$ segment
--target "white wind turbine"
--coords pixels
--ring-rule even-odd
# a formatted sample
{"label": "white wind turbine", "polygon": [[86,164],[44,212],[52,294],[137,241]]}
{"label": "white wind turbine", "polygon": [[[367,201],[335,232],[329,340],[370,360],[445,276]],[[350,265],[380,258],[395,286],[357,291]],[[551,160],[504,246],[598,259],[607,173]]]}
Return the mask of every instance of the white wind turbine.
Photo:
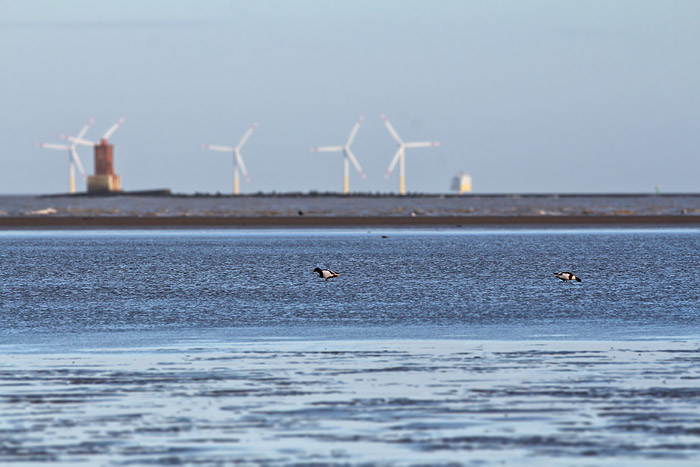
{"label": "white wind turbine", "polygon": [[309,151],[318,152],[343,152],[343,193],[347,194],[349,191],[349,162],[351,161],[363,179],[367,178],[359,163],[349,147],[351,145],[358,131],[360,126],[364,119],[364,116],[360,116],[351,131],[345,145],[341,146],[311,147]]}
{"label": "white wind turbine", "polygon": [[395,139],[399,146],[390,164],[387,172],[384,178],[388,179],[396,164],[398,161],[400,163],[399,186],[399,194],[404,195],[405,193],[405,149],[410,148],[433,147],[442,145],[442,142],[404,142],[383,113],[380,116],[384,122],[393,138]]}
{"label": "white wind turbine", "polygon": [[[65,144],[43,143],[36,143],[36,146],[51,149],[68,151],[69,155],[69,161],[70,193],[75,193],[75,167],[77,166],[80,173],[84,180],[87,180],[87,175],[76,150],[77,142],[74,142],[69,145]],[[78,138],[82,138],[94,121],[94,119],[90,119],[84,126],[78,134]]]}
{"label": "white wind turbine", "polygon": [[64,135],[59,135],[60,138],[66,140],[79,144],[87,146],[96,146],[103,143],[106,144],[108,140],[112,135],[121,125],[125,121],[125,117],[121,117],[116,123],[109,128],[105,134],[101,137],[99,142],[90,141],[90,140],[83,139],[81,134],[75,137]]}
{"label": "white wind turbine", "polygon": [[202,144],[203,148],[216,151],[233,153],[234,173],[234,194],[239,195],[239,169],[243,174],[247,182],[249,182],[249,177],[242,157],[240,151],[258,125],[258,123],[254,123],[246,132],[236,147]]}

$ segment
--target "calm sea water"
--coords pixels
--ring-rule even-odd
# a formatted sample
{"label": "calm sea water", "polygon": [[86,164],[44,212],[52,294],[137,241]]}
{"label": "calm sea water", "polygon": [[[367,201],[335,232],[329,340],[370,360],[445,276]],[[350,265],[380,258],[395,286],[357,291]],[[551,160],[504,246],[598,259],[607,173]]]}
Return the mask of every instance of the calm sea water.
{"label": "calm sea water", "polygon": [[[599,338],[624,335],[632,337],[700,335],[700,230],[464,231],[360,231],[309,230],[303,231],[230,231],[16,232],[0,234],[0,255],[3,279],[0,284],[1,332],[5,336],[155,330],[182,330],[193,334],[217,331],[244,336],[261,332],[294,337],[483,337],[505,339],[551,336]],[[311,272],[317,265],[337,271],[341,276],[326,283]],[[562,270],[572,271],[584,280],[580,283],[561,283],[552,273]]]}
{"label": "calm sea water", "polygon": [[[259,464],[331,463],[438,464],[500,463],[574,465],[695,465],[700,459],[700,278],[697,273],[700,230],[387,230],[125,231],[3,232],[0,240],[0,462],[49,462],[69,464],[222,463],[237,461]],[[326,282],[311,272],[316,266],[332,268],[341,276]],[[552,275],[561,269],[577,273],[582,283],[563,283]]]}

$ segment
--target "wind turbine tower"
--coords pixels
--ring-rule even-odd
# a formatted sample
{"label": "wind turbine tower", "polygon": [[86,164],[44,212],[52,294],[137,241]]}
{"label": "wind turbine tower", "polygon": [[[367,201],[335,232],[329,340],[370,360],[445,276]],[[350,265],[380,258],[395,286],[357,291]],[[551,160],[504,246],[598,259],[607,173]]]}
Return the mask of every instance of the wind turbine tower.
{"label": "wind turbine tower", "polygon": [[349,162],[352,162],[354,166],[363,179],[367,179],[365,173],[361,167],[355,156],[351,151],[350,147],[358,131],[360,126],[365,117],[361,115],[353,127],[344,146],[336,146],[314,147],[310,148],[310,151],[315,152],[343,152],[343,194],[349,194]]}
{"label": "wind turbine tower", "polygon": [[125,117],[121,117],[115,124],[110,127],[100,139],[99,143],[82,138],[82,136],[72,137],[73,136],[59,135],[63,139],[94,148],[95,174],[88,177],[88,193],[105,193],[117,191],[121,191],[121,183],[120,176],[114,172],[113,161],[114,149],[113,145],[108,143],[108,140],[113,134],[125,121]]}
{"label": "wind turbine tower", "polygon": [[248,183],[249,181],[249,177],[240,151],[258,125],[258,123],[254,123],[246,132],[241,139],[237,146],[233,147],[216,145],[202,144],[203,148],[215,151],[233,153],[234,175],[234,195],[239,195],[239,170],[242,172]]}
{"label": "wind turbine tower", "polygon": [[[36,146],[51,149],[68,151],[69,159],[69,184],[70,194],[75,193],[75,167],[77,166],[80,173],[84,180],[87,180],[87,176],[76,149],[78,143],[74,142],[71,144],[36,143]],[[90,119],[84,126],[78,134],[81,139],[95,120],[94,119]]]}
{"label": "wind turbine tower", "polygon": [[441,146],[442,142],[404,142],[383,113],[380,116],[386,125],[389,132],[398,144],[398,148],[390,164],[387,172],[384,178],[388,179],[397,163],[398,161],[400,166],[399,181],[399,195],[405,195],[405,148],[411,148],[432,147]]}

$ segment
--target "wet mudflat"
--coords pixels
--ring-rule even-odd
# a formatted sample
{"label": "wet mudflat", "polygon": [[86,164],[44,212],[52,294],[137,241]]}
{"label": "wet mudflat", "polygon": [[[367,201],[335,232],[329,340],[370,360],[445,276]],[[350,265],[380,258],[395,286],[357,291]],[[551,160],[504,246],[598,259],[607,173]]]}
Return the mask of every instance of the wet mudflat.
{"label": "wet mudflat", "polygon": [[239,461],[264,464],[329,463],[445,464],[449,463],[555,465],[696,465],[700,457],[700,344],[696,341],[434,341],[430,340],[378,341],[289,341],[280,340],[149,347],[125,350],[93,348],[67,353],[19,353],[5,346],[0,371],[0,462],[31,462],[111,464],[192,463],[212,464]]}

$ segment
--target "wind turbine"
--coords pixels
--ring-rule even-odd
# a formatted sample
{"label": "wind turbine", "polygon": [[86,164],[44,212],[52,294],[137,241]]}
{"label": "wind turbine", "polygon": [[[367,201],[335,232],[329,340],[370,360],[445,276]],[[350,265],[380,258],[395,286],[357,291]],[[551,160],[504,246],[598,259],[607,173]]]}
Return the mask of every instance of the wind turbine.
{"label": "wind turbine", "polygon": [[243,174],[247,182],[249,182],[249,177],[242,157],[240,151],[258,125],[258,123],[254,123],[246,132],[236,147],[203,144],[202,148],[213,150],[213,151],[228,152],[233,153],[234,173],[234,194],[239,195],[239,169]]}
{"label": "wind turbine", "polygon": [[399,162],[400,167],[399,182],[399,195],[405,195],[405,149],[408,148],[434,147],[443,145],[441,142],[404,142],[383,113],[380,116],[386,125],[388,130],[398,144],[398,148],[390,164],[387,172],[384,178],[388,179],[397,162]]}
{"label": "wind turbine", "polygon": [[116,123],[109,128],[105,134],[101,137],[99,142],[90,141],[90,140],[83,139],[83,135],[79,135],[75,137],[64,135],[59,135],[59,138],[73,142],[79,144],[87,146],[97,146],[101,144],[106,145],[108,140],[112,135],[121,125],[125,121],[125,117],[121,117]]}
{"label": "wind turbine", "polygon": [[350,149],[350,147],[358,131],[360,126],[364,119],[364,116],[360,116],[351,131],[345,145],[341,146],[311,147],[309,151],[316,152],[343,152],[343,193],[349,193],[349,161],[351,161],[363,179],[366,179],[366,176],[355,156]]}
{"label": "wind turbine", "polygon": [[[67,150],[69,154],[70,193],[75,193],[75,167],[77,166],[79,171],[85,181],[87,179],[87,175],[76,150],[77,142],[74,142],[69,145],[65,144],[43,143],[35,143],[36,146],[49,149],[62,150]],[[94,121],[94,119],[90,119],[84,126],[78,134],[78,138],[82,138]]]}

